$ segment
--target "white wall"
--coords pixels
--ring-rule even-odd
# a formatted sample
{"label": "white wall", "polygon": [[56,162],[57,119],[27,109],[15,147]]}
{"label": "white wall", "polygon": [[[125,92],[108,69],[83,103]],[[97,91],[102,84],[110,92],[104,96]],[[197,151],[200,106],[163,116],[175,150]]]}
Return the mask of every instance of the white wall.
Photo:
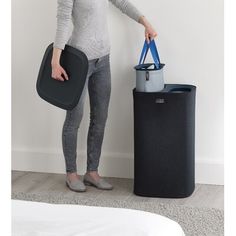
{"label": "white wall", "polygon": [[[165,76],[166,83],[188,83],[197,85],[196,129],[196,180],[200,183],[210,183],[223,184],[223,0],[150,0],[146,1],[136,0],[130,0],[143,12],[156,29],[159,36],[157,41],[162,61],[166,63]],[[35,88],[38,70],[46,46],[54,40],[56,21],[56,1],[40,0],[12,0],[12,131],[12,168],[18,170],[27,170],[64,173],[64,163],[61,140],[61,131],[66,111],[57,108],[40,99]],[[111,48],[112,90],[109,113],[103,145],[101,160],[99,169],[101,174],[105,176],[133,177],[133,110],[132,90],[135,85],[135,73],[133,66],[137,63],[144,40],[144,28],[126,16],[110,4],[109,21]],[[86,140],[89,121],[89,102],[87,93],[84,117],[81,124],[78,136],[78,166],[79,174],[83,174],[86,167]]]}

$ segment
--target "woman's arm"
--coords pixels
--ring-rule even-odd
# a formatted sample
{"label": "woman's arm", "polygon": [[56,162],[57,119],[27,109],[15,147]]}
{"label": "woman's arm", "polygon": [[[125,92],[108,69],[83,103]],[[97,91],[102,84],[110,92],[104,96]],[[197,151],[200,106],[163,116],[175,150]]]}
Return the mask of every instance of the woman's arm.
{"label": "woman's arm", "polygon": [[71,19],[72,12],[74,1],[75,0],[57,0],[57,16],[56,14],[57,20],[57,25],[55,38],[54,43],[54,47],[59,48],[63,50],[67,41],[68,35]]}
{"label": "woman's arm", "polygon": [[58,63],[59,63],[60,59],[61,51],[64,50],[68,35],[69,28],[70,24],[72,11],[73,7],[74,0],[57,0],[57,16],[56,14],[57,20],[56,33],[54,42],[53,47],[54,47],[53,52],[52,64],[54,65]]}
{"label": "woman's arm", "polygon": [[131,2],[128,1],[130,0],[109,0],[111,3],[119,9],[125,14],[137,22],[139,22],[140,17],[144,15],[140,12],[140,10],[135,7]]}
{"label": "woman's arm", "polygon": [[153,39],[153,38],[157,36],[157,34],[153,27],[152,26],[145,17],[140,10],[135,7],[129,0],[108,0],[113,4],[125,14],[136,21],[137,22],[141,24],[145,27],[145,37],[149,44],[149,38]]}
{"label": "woman's arm", "polygon": [[[68,77],[65,71],[60,65],[60,58],[62,50],[64,50],[66,42],[67,42],[68,35],[71,19],[72,12],[74,1],[75,0],[57,0],[57,13],[56,18],[57,16],[57,22],[56,33],[54,42],[53,47],[53,53],[51,62],[52,68],[52,77],[59,80],[64,81],[64,78],[67,79],[68,81]],[[64,75],[63,79],[62,75]]]}
{"label": "woman's arm", "polygon": [[145,28],[145,37],[148,43],[149,43],[151,37],[151,40],[157,36],[157,33],[153,27],[150,23],[145,17],[146,16],[141,16],[139,20],[139,23],[143,25]]}

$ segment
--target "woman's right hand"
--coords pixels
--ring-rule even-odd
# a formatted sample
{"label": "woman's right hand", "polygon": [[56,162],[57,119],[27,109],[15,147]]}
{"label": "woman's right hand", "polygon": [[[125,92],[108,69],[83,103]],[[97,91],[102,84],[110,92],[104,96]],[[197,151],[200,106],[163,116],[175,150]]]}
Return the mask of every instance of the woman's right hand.
{"label": "woman's right hand", "polygon": [[64,79],[69,80],[68,76],[66,72],[62,66],[58,63],[54,64],[52,64],[52,78],[60,81],[64,81]]}

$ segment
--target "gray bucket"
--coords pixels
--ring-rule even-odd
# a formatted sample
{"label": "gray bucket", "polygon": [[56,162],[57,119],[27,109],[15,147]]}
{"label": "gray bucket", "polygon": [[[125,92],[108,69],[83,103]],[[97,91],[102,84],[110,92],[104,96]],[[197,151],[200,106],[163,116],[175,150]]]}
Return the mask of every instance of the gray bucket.
{"label": "gray bucket", "polygon": [[160,64],[160,67],[158,68],[153,68],[155,69],[148,68],[152,65],[156,65],[152,63],[147,63],[135,67],[136,71],[136,91],[143,92],[158,92],[164,89],[164,77],[163,70],[164,64]]}
{"label": "gray bucket", "polygon": [[[164,89],[164,80],[163,69],[165,65],[165,64],[160,63],[160,60],[156,45],[154,40],[155,39],[151,40],[149,44],[148,44],[146,40],[145,40],[144,44],[139,61],[139,64],[134,67],[136,71],[136,91],[143,92],[158,92]],[[154,62],[155,63],[144,63],[147,54],[149,49],[150,49]],[[152,64],[155,67],[151,68]]]}

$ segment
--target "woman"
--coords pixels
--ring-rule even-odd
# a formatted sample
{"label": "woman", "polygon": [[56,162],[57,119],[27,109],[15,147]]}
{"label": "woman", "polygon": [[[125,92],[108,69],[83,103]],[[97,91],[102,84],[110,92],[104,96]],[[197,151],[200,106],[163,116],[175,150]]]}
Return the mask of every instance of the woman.
{"label": "woman", "polygon": [[[103,190],[110,190],[114,187],[98,174],[98,168],[107,117],[111,88],[110,59],[110,46],[107,21],[107,12],[109,1],[113,4],[125,14],[145,27],[145,38],[149,43],[149,38],[154,38],[157,34],[151,25],[139,10],[127,0],[57,0],[57,27],[51,64],[52,66],[52,75],[53,79],[62,81],[70,79],[60,64],[60,55],[66,44],[70,45],[79,49],[85,53],[89,61],[89,67],[85,85],[82,94],[78,103],[72,110],[67,110],[66,116],[62,131],[62,144],[66,167],[66,184],[71,190],[81,192],[86,190],[86,185],[91,185]],[[76,162],[77,134],[83,114],[84,102],[87,88],[88,88],[90,103],[90,123],[87,138],[87,171],[84,176],[83,181],[77,173]],[[68,41],[67,39],[71,18],[73,23],[73,31]]]}

